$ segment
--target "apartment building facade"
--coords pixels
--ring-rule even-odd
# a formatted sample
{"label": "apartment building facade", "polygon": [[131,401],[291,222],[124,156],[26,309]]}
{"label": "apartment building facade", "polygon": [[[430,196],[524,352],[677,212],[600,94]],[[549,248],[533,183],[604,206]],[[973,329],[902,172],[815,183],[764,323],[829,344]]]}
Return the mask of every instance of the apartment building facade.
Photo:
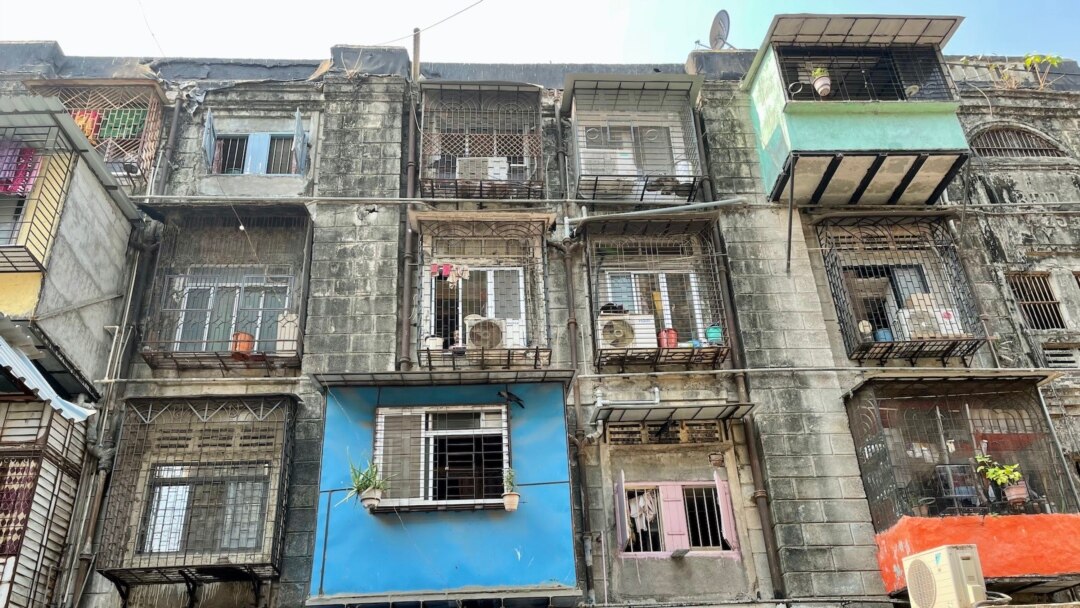
{"label": "apartment building facade", "polygon": [[[82,467],[80,526],[59,530],[58,582],[38,581],[34,598],[9,597],[11,606],[62,605],[554,605],[678,602],[691,605],[790,598],[881,599],[906,592],[900,556],[943,544],[977,544],[991,588],[1035,599],[1061,598],[1080,582],[1080,564],[1063,543],[1078,530],[1076,340],[1080,298],[1073,207],[1078,198],[1073,62],[1049,86],[1026,70],[953,60],[941,53],[961,18],[779,15],[757,51],[692,51],[685,65],[485,65],[411,62],[404,49],[335,46],[328,61],[67,58],[54,43],[7,43],[0,83],[17,103],[47,103],[116,194],[140,203],[133,217],[145,237],[118,244],[112,259],[127,263],[113,319],[79,317],[89,329],[116,324],[123,339],[94,347],[111,367],[85,372],[101,403],[69,454],[72,467]],[[977,471],[976,455],[1021,465],[1028,498],[1011,502]],[[374,463],[387,484],[380,503],[367,509],[349,493],[354,471]],[[511,512],[503,502],[507,470],[521,502]],[[117,230],[72,220],[82,238]],[[813,86],[818,67],[832,80],[827,93]],[[4,304],[11,318],[42,316]],[[78,352],[94,342],[76,341],[57,350]]]}

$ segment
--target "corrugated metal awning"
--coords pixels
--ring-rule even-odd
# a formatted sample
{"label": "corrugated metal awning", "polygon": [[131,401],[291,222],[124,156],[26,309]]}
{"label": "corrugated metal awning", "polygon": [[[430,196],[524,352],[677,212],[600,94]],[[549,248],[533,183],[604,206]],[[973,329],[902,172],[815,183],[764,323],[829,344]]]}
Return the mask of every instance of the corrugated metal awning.
{"label": "corrugated metal awning", "polygon": [[703,401],[701,402],[645,404],[641,405],[620,405],[616,402],[596,409],[592,418],[594,424],[599,421],[611,423],[684,421],[699,421],[740,419],[753,410],[754,403],[733,403],[718,401]]}
{"label": "corrugated metal awning", "polygon": [[419,87],[423,90],[484,91],[517,92],[531,92],[539,94],[542,89],[541,85],[504,81],[473,81],[451,80],[422,80]]}
{"label": "corrugated metal awning", "polygon": [[574,375],[574,370],[565,369],[523,370],[430,371],[313,374],[313,378],[323,388],[343,386],[422,386],[455,385],[508,384],[558,382],[568,386]]}
{"label": "corrugated metal awning", "polygon": [[941,47],[946,44],[963,20],[961,16],[879,15],[780,14],[775,16],[767,34],[766,43],[814,44],[881,45],[932,45]]}
{"label": "corrugated metal awning", "polygon": [[621,92],[640,93],[644,92],[663,93],[659,100],[650,98],[647,104],[636,109],[643,110],[659,110],[666,109],[667,104],[662,100],[695,103],[704,80],[703,76],[658,73],[645,75],[619,74],[567,74],[560,109],[561,114],[570,114],[573,98],[584,93],[595,93],[591,109],[615,109]]}
{"label": "corrugated metal awning", "polygon": [[9,375],[16,385],[20,386],[51,406],[66,418],[77,421],[82,421],[96,412],[61,398],[34,365],[29,356],[21,349],[12,344],[22,344],[26,341],[18,339],[18,326],[11,326],[15,329],[0,330],[0,370]]}
{"label": "corrugated metal awning", "polygon": [[699,234],[711,228],[718,218],[718,212],[701,213],[673,212],[669,214],[659,214],[637,217],[629,217],[619,214],[614,214],[609,218],[602,215],[589,216],[586,221],[579,222],[577,232],[594,237],[601,236],[622,236],[661,237],[675,235]]}

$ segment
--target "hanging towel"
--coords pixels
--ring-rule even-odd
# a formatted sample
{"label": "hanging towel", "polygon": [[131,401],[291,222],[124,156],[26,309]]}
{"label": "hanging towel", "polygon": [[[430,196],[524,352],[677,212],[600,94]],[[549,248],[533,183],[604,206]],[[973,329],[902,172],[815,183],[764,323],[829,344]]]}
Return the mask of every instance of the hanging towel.
{"label": "hanging towel", "polygon": [[650,523],[655,521],[657,514],[657,500],[655,490],[647,490],[630,500],[629,505],[630,517],[638,531],[645,531],[650,529]]}

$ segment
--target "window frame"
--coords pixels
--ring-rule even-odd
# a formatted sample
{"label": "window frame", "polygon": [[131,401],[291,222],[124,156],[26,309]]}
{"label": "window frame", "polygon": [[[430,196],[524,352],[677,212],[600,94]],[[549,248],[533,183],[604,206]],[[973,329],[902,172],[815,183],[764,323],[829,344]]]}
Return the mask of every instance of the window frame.
{"label": "window frame", "polygon": [[[1046,271],[1012,271],[1005,274],[1006,283],[1014,299],[1025,328],[1031,331],[1060,331],[1069,329],[1069,322],[1061,304],[1061,297],[1055,289],[1052,272]],[[1037,296],[1040,290],[1053,299],[1030,299],[1029,296]],[[1033,320],[1042,322],[1038,328]],[[1053,324],[1057,322],[1056,326],[1044,326]],[[1021,289],[1027,293],[1021,294]]]}
{"label": "window frame", "polygon": [[[220,176],[255,175],[278,176],[289,176],[302,175],[294,157],[295,134],[283,132],[253,132],[249,133],[216,133],[214,141],[214,153],[211,159],[209,175]],[[238,173],[229,173],[214,170],[217,161],[218,143],[227,139],[244,139],[242,170]],[[290,173],[273,173],[269,171],[272,149],[274,140],[289,140],[289,161]],[[251,154],[255,151],[260,151],[260,158],[256,158]],[[261,158],[261,150],[265,150],[266,158]]]}
{"label": "window frame", "polygon": [[[219,352],[209,346],[219,342],[232,342],[232,335],[236,333],[241,310],[257,310],[255,325],[254,342],[258,352],[276,352],[276,346],[272,349],[258,349],[259,345],[265,342],[277,342],[277,335],[272,339],[262,337],[263,328],[267,323],[265,316],[268,309],[261,307],[257,309],[247,309],[242,307],[244,292],[250,288],[261,288],[260,303],[265,302],[268,288],[281,288],[285,291],[281,314],[289,313],[294,276],[254,272],[241,275],[239,280],[225,280],[237,275],[227,272],[235,267],[223,265],[202,265],[189,267],[187,273],[181,277],[174,277],[182,284],[176,291],[184,293],[177,311],[178,317],[173,342],[173,352]],[[212,315],[214,301],[222,289],[235,289],[236,293],[229,318],[229,331],[225,340],[211,340],[208,335],[214,319]],[[201,339],[194,341],[185,340],[183,334],[189,314],[205,314],[206,318],[202,323]],[[194,291],[209,291],[206,310],[189,308],[188,301]],[[188,281],[194,277],[211,277],[222,280],[207,284],[187,285]],[[187,344],[197,344],[201,347],[188,350],[182,349]],[[251,271],[270,270],[266,267],[251,266]],[[263,281],[255,283],[248,280],[257,278]],[[214,274],[216,270],[226,271],[222,274]],[[278,278],[281,282],[270,282]]]}
{"label": "window frame", "polygon": [[[518,275],[517,287],[518,287],[519,314],[518,318],[508,318],[504,321],[514,321],[520,324],[520,344],[511,344],[504,338],[505,348],[525,348],[529,341],[529,334],[527,306],[526,267],[515,265],[487,265],[475,267],[468,266],[468,272],[489,272],[485,291],[488,305],[491,313],[486,319],[499,319],[494,312],[497,308],[495,282],[492,278],[497,271],[515,271]],[[430,265],[426,265],[424,270],[427,280],[429,291],[428,297],[424,298],[425,312],[429,321],[427,325],[427,335],[444,339],[450,347],[456,346],[453,341],[453,336],[439,336],[436,332],[436,324],[439,314],[436,305],[437,285],[441,276],[432,274]],[[455,313],[462,346],[468,347],[465,323],[461,300],[458,296]],[[455,292],[460,295],[462,288],[462,279],[458,278]],[[466,264],[446,262],[455,266],[467,266]],[[515,334],[508,329],[506,338]]]}
{"label": "window frame", "polygon": [[[642,481],[626,482],[624,472],[620,471],[619,478],[614,485],[615,498],[616,554],[622,558],[639,559],[671,558],[676,554],[697,557],[729,558],[742,559],[733,502],[731,498],[729,482],[720,478],[719,473],[714,471],[712,480],[666,482]],[[658,515],[663,551],[626,551],[628,537],[626,531],[629,526],[629,511],[626,497],[629,490],[656,489],[658,497]],[[728,543],[730,549],[701,547],[691,547],[684,490],[691,488],[714,488],[717,494],[717,507],[721,515],[720,527],[722,539]]]}
{"label": "window frame", "polygon": [[[511,465],[509,409],[505,404],[476,404],[466,405],[381,406],[376,408],[372,452],[374,465],[386,475],[392,474],[385,466],[386,425],[386,415],[421,415],[420,446],[416,464],[419,470],[420,497],[396,498],[384,496],[380,503],[380,508],[391,508],[397,510],[426,510],[450,507],[477,507],[494,508],[503,506],[503,498],[481,498],[440,500],[435,498],[433,466],[431,459],[430,445],[435,437],[460,436],[501,435],[503,459],[500,477]],[[445,413],[450,412],[500,413],[501,424],[496,428],[431,430],[428,423],[430,413]],[[393,487],[394,479],[387,477],[388,484]]]}
{"label": "window frame", "polygon": [[[693,332],[686,339],[704,339],[707,326],[704,320],[700,284],[695,270],[659,271],[603,270],[605,295],[601,300],[622,304],[615,299],[619,294],[612,287],[612,275],[629,275],[631,280],[631,292],[634,308],[629,314],[649,315],[650,303],[642,303],[639,276],[655,276],[660,293],[662,310],[652,312],[655,321],[661,321],[662,325],[657,331],[674,327],[670,292],[667,280],[667,275],[684,275],[688,277],[689,290],[688,297],[693,316],[691,320]],[[660,312],[660,319],[655,313]],[[680,333],[680,341],[684,337]]]}

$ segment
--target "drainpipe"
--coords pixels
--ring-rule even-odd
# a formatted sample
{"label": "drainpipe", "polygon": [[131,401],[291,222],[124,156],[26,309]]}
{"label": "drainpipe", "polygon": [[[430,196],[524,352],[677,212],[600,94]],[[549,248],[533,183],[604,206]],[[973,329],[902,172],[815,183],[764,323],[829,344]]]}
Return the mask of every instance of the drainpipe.
{"label": "drainpipe", "polygon": [[[753,496],[761,524],[770,576],[772,582],[774,599],[784,598],[786,593],[782,576],[778,546],[773,525],[773,520],[766,490],[762,465],[758,445],[758,438],[753,414],[748,414],[743,421],[754,488]],[[730,278],[729,257],[718,229],[715,225],[710,234],[714,248],[721,262],[718,266],[725,319],[727,325],[733,363],[736,369],[742,370],[746,369],[745,358],[738,319],[734,313],[733,292]],[[750,403],[749,386],[748,378],[745,372],[739,372],[734,375],[740,403]]]}
{"label": "drainpipe", "polygon": [[158,175],[157,183],[153,188],[153,192],[157,194],[163,193],[171,172],[172,164],[175,153],[179,118],[181,109],[185,95],[178,92],[173,108],[170,125],[163,162]]}
{"label": "drainpipe", "polygon": [[[408,224],[408,211],[413,206],[408,204],[402,219],[404,226],[403,260],[404,264],[400,305],[399,339],[397,369],[401,371],[411,371],[413,364],[411,356],[412,342],[413,275],[416,262],[415,234]],[[411,199],[415,197],[416,172],[417,166],[416,140],[417,136],[415,92],[420,76],[420,28],[413,28],[413,54],[407,116],[408,121],[406,182],[406,198]]]}
{"label": "drainpipe", "polygon": [[[593,541],[589,515],[590,510],[589,505],[586,467],[584,449],[588,442],[584,430],[579,381],[575,378],[572,384],[574,404],[574,434],[568,436],[574,448],[575,453],[581,509],[578,527],[581,531],[581,535],[585,564],[585,594],[589,605],[595,604],[594,580],[592,546]],[[580,362],[579,341],[579,328],[576,312],[576,295],[573,278],[572,254],[581,244],[566,238],[562,243],[552,240],[547,241],[547,245],[557,250],[562,254],[564,267],[568,316],[567,323],[567,333],[570,350],[571,368],[577,371]]]}

